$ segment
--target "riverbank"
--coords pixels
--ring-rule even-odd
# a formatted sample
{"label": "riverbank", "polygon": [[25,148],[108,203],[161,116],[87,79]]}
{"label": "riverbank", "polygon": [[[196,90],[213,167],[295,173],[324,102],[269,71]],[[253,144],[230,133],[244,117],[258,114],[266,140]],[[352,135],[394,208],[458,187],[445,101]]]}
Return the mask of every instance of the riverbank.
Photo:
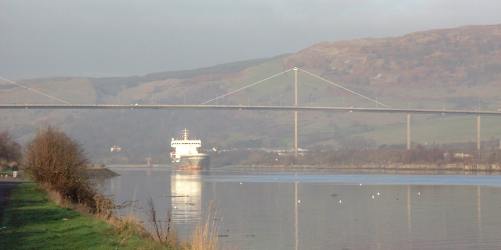
{"label": "riverbank", "polygon": [[115,172],[106,167],[105,165],[101,164],[90,164],[92,165],[88,165],[86,169],[86,173],[89,178],[109,178],[114,177],[119,175]]}
{"label": "riverbank", "polygon": [[174,249],[163,246],[153,240],[145,238],[137,234],[120,232],[110,224],[93,216],[80,213],[71,209],[60,207],[48,199],[47,193],[40,189],[35,183],[28,182],[18,184],[11,192],[1,220],[0,233],[0,245],[2,249]]}
{"label": "riverbank", "polygon": [[231,168],[236,169],[272,170],[315,170],[313,169],[322,170],[357,170],[370,171],[374,170],[387,171],[435,171],[468,172],[501,172],[501,165],[497,164],[462,164],[456,164],[380,164],[355,164],[351,165],[347,164],[337,165],[326,165],[328,164],[310,165],[301,164],[296,165],[292,164],[288,165],[280,164],[273,165],[259,164],[252,165],[248,164],[231,165]]}

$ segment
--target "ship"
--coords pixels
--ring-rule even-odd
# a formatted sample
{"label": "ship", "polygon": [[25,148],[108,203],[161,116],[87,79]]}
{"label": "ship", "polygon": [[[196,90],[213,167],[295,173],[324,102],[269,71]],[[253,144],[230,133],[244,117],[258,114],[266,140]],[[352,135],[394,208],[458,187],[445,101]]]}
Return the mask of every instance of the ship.
{"label": "ship", "polygon": [[171,138],[171,147],[173,150],[170,154],[171,161],[176,168],[176,169],[187,170],[199,170],[208,169],[209,165],[209,158],[208,154],[199,152],[202,146],[201,140],[194,139],[190,139],[188,130],[184,129],[180,139]]}

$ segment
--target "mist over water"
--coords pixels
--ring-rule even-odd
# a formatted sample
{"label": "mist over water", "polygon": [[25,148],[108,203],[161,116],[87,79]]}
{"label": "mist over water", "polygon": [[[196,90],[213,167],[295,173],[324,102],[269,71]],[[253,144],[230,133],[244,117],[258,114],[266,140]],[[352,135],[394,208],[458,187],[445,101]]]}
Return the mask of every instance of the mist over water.
{"label": "mist over water", "polygon": [[497,230],[501,225],[501,217],[497,216],[501,203],[501,175],[442,175],[354,174],[342,172],[277,172],[259,173],[252,171],[221,168],[199,173],[174,171],[168,166],[151,168],[112,167],[120,176],[104,181],[100,186],[106,193],[114,195],[114,199],[119,202],[135,200],[135,206],[123,209],[122,213],[132,212],[146,220],[145,205],[148,198],[153,197],[157,211],[163,216],[170,211],[176,229],[182,238],[188,238],[195,225],[207,216],[209,204],[213,204],[217,210],[215,219],[219,229],[219,238],[224,247],[242,249],[494,249],[501,247],[501,237]]}

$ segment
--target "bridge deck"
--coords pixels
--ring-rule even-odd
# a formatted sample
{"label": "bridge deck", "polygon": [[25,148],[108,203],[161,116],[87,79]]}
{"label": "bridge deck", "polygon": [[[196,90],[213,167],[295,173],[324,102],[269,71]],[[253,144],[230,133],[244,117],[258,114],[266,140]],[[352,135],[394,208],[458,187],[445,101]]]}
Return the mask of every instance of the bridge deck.
{"label": "bridge deck", "polygon": [[87,109],[91,110],[95,109],[110,110],[114,109],[143,110],[244,110],[267,111],[292,111],[337,112],[350,112],[373,113],[393,113],[416,114],[446,114],[469,115],[478,115],[501,116],[501,111],[477,110],[424,109],[383,108],[330,107],[314,106],[259,106],[237,105],[175,105],[167,104],[159,105],[135,104],[131,105],[109,104],[99,104],[95,105],[89,104],[54,105],[46,104],[5,104],[0,106],[0,109],[69,109],[67,110]]}

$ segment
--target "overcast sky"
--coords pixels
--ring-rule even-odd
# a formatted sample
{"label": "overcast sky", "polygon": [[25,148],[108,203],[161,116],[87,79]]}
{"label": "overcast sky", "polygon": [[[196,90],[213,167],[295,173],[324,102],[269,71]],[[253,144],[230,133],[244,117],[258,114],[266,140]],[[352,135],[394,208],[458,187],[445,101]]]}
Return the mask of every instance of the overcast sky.
{"label": "overcast sky", "polygon": [[375,37],[399,35],[414,31],[474,24],[492,24],[501,23],[501,1],[497,0],[274,0],[207,0],[203,1],[187,0],[0,0],[0,75],[16,79],[46,76],[101,76],[142,74],[161,71],[195,68],[239,60],[272,56],[296,51],[322,41],[331,41],[362,37]]}

